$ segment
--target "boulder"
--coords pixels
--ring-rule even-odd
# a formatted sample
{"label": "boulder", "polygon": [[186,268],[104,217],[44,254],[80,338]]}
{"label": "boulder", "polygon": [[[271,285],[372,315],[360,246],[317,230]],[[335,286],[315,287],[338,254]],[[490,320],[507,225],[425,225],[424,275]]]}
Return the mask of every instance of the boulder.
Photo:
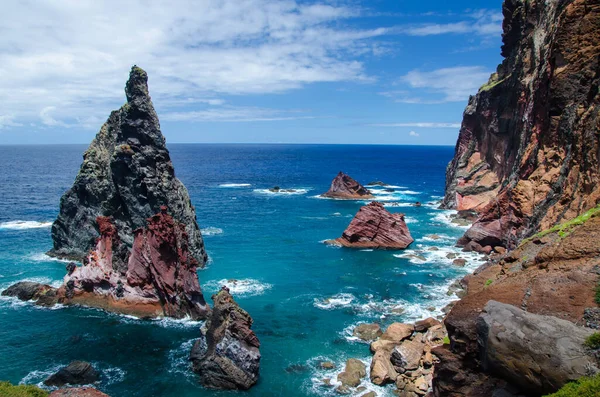
{"label": "boulder", "polygon": [[386,330],[380,338],[380,339],[370,344],[371,352],[375,352],[381,349],[390,350],[395,346],[399,344],[404,340],[409,338],[413,334],[414,326],[410,324],[396,323],[392,323]]}
{"label": "boulder", "polygon": [[240,308],[228,291],[227,287],[223,287],[217,294],[213,295],[214,308],[211,315],[202,329],[203,337],[196,342],[192,348],[190,355],[194,372],[200,376],[200,381],[205,387],[218,389],[233,390],[246,390],[253,386],[258,381],[261,355],[259,350],[260,342],[251,328],[253,321],[251,317],[247,312]]}
{"label": "boulder", "polygon": [[372,359],[370,369],[370,378],[371,382],[377,385],[383,385],[395,382],[398,375],[390,360],[391,352],[385,349],[381,349],[376,351]]}
{"label": "boulder", "polygon": [[22,281],[15,284],[2,291],[1,295],[4,296],[15,297],[23,301],[32,301],[41,306],[52,306],[58,302],[57,289],[49,285],[26,281]]}
{"label": "boulder", "polygon": [[358,212],[340,238],[328,242],[329,243],[351,248],[394,249],[405,249],[414,241],[404,220],[404,214],[393,214],[387,211],[381,203],[377,202],[373,202],[360,208]]}
{"label": "boulder", "polygon": [[71,385],[84,385],[91,384],[99,380],[100,374],[94,369],[90,363],[83,361],[73,361],[67,366],[62,368],[43,382],[47,386],[51,386],[60,387],[68,384]]}
{"label": "boulder", "polygon": [[416,340],[411,340],[405,341],[400,345],[394,348],[391,354],[391,363],[397,368],[401,369],[402,372],[417,369],[419,366],[422,355],[423,357],[425,345],[421,341],[414,339]]}
{"label": "boulder", "polygon": [[353,336],[357,337],[362,340],[367,341],[374,341],[383,334],[379,325],[377,324],[359,324],[354,328],[353,332]]}
{"label": "boulder", "polygon": [[344,371],[338,374],[337,379],[339,381],[345,386],[350,387],[357,387],[361,383],[361,379],[366,376],[366,365],[359,360],[351,358],[347,360]]}
{"label": "boulder", "polygon": [[466,265],[467,261],[465,259],[461,258],[458,258],[453,260],[453,265],[461,267],[464,267]]}
{"label": "boulder", "polygon": [[426,331],[430,328],[437,325],[441,325],[441,322],[431,317],[415,322],[414,327],[415,331],[418,332],[422,332]]}
{"label": "boulder", "polygon": [[325,193],[321,195],[322,197],[342,199],[370,199],[374,198],[370,191],[363,186],[351,177],[340,171],[332,182],[329,190]]}
{"label": "boulder", "polygon": [[73,185],[60,199],[60,212],[52,227],[53,248],[48,255],[84,262],[101,234],[95,219],[99,217],[111,218],[123,247],[122,258],[132,249],[136,230],[147,227],[147,219],[160,212],[161,206],[167,206],[175,220],[185,228],[188,251],[200,268],[208,261],[203,241],[196,219],[196,214],[185,186],[176,178],[174,169],[148,89],[148,75],[141,68],[133,66],[125,87],[127,103],[111,114],[83,155],[83,162]]}
{"label": "boulder", "polygon": [[481,364],[484,370],[491,372],[535,395],[552,393],[567,383],[598,370],[595,359],[589,355],[583,345],[585,340],[593,331],[576,325],[568,321],[554,317],[529,313],[514,306],[490,300],[485,307],[477,322],[477,331],[480,348]]}

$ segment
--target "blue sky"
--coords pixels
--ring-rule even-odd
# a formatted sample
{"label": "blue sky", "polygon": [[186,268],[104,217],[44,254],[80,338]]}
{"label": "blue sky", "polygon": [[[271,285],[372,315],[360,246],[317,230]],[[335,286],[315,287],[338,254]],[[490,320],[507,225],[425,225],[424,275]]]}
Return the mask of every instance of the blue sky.
{"label": "blue sky", "polygon": [[502,0],[474,1],[340,0],[242,0],[106,1],[15,1],[3,5],[4,17],[0,23],[0,144],[25,143],[89,143],[109,114],[124,103],[123,87],[131,65],[136,64],[148,71],[150,91],[168,142],[435,144],[454,145],[465,104],[500,63]]}

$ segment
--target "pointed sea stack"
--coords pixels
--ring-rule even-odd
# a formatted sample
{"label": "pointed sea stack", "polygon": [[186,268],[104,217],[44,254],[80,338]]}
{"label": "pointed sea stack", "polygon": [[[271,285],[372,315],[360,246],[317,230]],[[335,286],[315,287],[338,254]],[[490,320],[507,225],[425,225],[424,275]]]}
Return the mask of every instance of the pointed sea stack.
{"label": "pointed sea stack", "polygon": [[59,302],[65,304],[78,304],[105,309],[109,311],[141,317],[165,317],[201,319],[206,318],[210,310],[202,295],[196,271],[198,262],[188,251],[188,236],[184,225],[174,220],[167,212],[167,208],[163,206],[160,213],[148,219],[146,227],[135,230],[135,236],[131,253],[120,239],[117,228],[110,218],[98,217],[97,224],[101,234],[95,249],[91,251],[81,267],[71,267],[62,287],[58,290]]}
{"label": "pointed sea stack", "polygon": [[340,238],[326,241],[327,244],[334,245],[339,245],[350,248],[389,249],[405,249],[414,241],[405,222],[403,214],[393,214],[387,211],[381,203],[377,202],[373,202],[360,208],[348,227]]}
{"label": "pointed sea stack", "polygon": [[203,267],[207,259],[201,234],[196,221],[196,215],[186,188],[175,176],[174,170],[148,90],[146,72],[135,65],[131,70],[125,89],[127,103],[112,113],[84,154],[83,163],[72,187],[65,193],[60,202],[60,212],[52,227],[53,248],[48,254],[56,257],[82,261],[93,247],[101,233],[95,219],[100,216],[111,218],[125,251],[130,251],[134,241],[134,230],[146,227],[146,220],[160,212],[161,206],[166,206],[174,219],[185,227],[190,255],[195,258],[199,266]]}
{"label": "pointed sea stack", "polygon": [[325,193],[321,195],[321,197],[341,199],[370,199],[374,198],[370,191],[348,175],[340,171],[332,182],[329,190]]}
{"label": "pointed sea stack", "polygon": [[202,330],[203,337],[196,342],[192,349],[190,356],[193,366],[193,370],[200,375],[201,383],[205,386],[210,388],[232,390],[247,390],[258,381],[261,355],[259,350],[260,342],[251,328],[253,321],[249,314],[238,306],[225,286],[217,294],[213,295],[214,308],[211,315]]}

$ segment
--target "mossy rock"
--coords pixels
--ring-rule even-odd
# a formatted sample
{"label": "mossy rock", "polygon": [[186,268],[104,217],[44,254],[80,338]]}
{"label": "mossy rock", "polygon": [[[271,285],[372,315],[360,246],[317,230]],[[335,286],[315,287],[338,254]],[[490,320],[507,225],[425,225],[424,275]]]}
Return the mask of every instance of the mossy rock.
{"label": "mossy rock", "polygon": [[564,386],[557,392],[546,396],[547,397],[595,397],[600,396],[600,375],[597,375],[593,377],[584,377],[574,382],[569,383]]}
{"label": "mossy rock", "polygon": [[21,385],[15,386],[9,383],[10,382],[0,381],[0,396],[5,397],[44,397],[48,396],[48,392],[37,387],[32,385]]}

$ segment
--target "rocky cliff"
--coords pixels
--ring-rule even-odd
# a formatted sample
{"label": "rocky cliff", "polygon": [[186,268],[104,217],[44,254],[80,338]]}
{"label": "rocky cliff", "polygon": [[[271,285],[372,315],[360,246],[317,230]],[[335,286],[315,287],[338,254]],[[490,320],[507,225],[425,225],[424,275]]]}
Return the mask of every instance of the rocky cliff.
{"label": "rocky cliff", "polygon": [[490,79],[469,102],[465,111],[454,158],[447,168],[444,207],[477,211],[481,214],[462,240],[462,244],[473,242],[472,247],[487,246],[514,247],[520,239],[547,228],[563,220],[572,218],[595,206],[600,198],[599,138],[600,134],[600,112],[598,88],[600,81],[600,5],[597,1],[579,0],[505,0],[503,7],[504,18],[502,55],[504,59]]}
{"label": "rocky cliff", "polygon": [[146,226],[146,220],[159,212],[161,206],[165,205],[176,220],[185,226],[190,253],[202,268],[207,259],[195,212],[185,187],[175,176],[174,170],[148,90],[147,73],[135,65],[131,70],[125,89],[127,103],[112,113],[84,154],[83,163],[72,187],[65,193],[60,202],[60,212],[52,227],[53,249],[48,253],[54,256],[82,261],[93,247],[100,234],[99,225],[95,222],[98,216],[110,217],[113,221],[123,247],[123,256],[134,244],[134,230]]}

